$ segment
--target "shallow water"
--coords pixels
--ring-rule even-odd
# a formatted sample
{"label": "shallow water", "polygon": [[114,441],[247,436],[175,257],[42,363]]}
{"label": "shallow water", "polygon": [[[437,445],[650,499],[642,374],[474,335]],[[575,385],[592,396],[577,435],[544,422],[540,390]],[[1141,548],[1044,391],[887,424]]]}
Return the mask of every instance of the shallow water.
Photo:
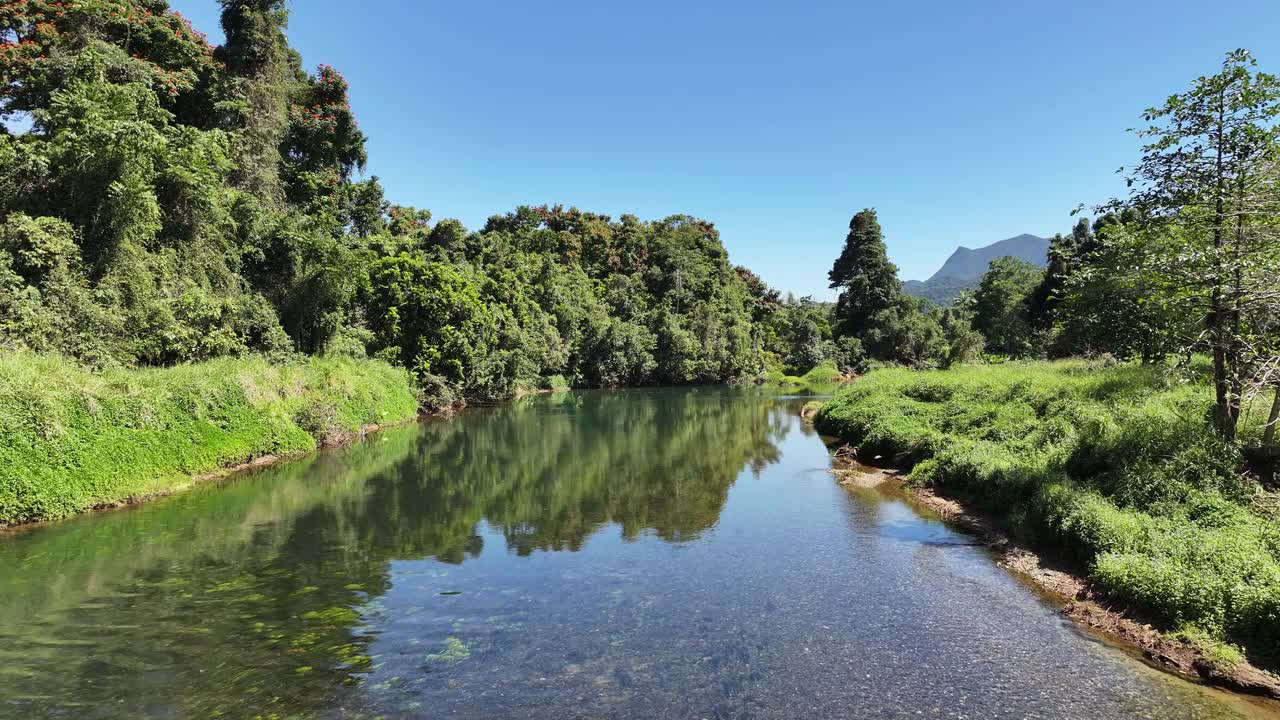
{"label": "shallow water", "polygon": [[828,473],[830,453],[796,413],[805,400],[734,388],[549,395],[384,432],[365,444],[262,470],[142,506],[0,536],[0,717],[159,717],[760,718],[1231,718],[1250,708],[1214,692],[1166,677],[1077,631],[968,540],[880,491],[842,489]]}

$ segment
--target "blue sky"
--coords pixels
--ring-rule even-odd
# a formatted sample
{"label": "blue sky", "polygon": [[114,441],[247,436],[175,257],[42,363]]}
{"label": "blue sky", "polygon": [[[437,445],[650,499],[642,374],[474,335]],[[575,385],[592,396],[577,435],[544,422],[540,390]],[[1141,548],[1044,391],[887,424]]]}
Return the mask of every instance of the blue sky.
{"label": "blue sky", "polygon": [[[471,228],[520,204],[562,203],[616,216],[629,211],[649,220],[683,212],[715,221],[734,262],[749,266],[781,290],[830,298],[825,279],[854,211],[877,207],[890,252],[904,279],[928,277],[958,245],[977,247],[1024,232],[1045,235],[1070,229],[1072,207],[1101,201],[1124,191],[1116,169],[1135,160],[1138,143],[1125,130],[1138,124],[1142,110],[1217,68],[1226,50],[1251,48],[1265,70],[1280,71],[1280,4],[1274,0],[1013,2],[709,2],[653,0],[644,3],[342,0],[291,2],[290,38],[309,68],[331,63],[351,81],[353,106],[369,139],[369,173],[379,175],[392,201],[429,208],[437,218],[458,217]],[[213,0],[171,0],[171,4],[217,41],[218,4]]]}

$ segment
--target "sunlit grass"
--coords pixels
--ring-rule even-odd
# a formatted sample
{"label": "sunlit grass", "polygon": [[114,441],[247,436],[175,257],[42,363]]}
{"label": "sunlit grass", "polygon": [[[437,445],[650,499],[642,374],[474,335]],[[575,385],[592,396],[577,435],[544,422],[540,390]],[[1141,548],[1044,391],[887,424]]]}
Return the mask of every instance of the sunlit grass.
{"label": "sunlit grass", "polygon": [[336,358],[313,358],[291,365],[274,365],[258,358],[226,359],[159,369],[115,369],[95,374],[63,359],[22,352],[0,353],[0,525],[65,517],[94,506],[165,491],[189,481],[190,476],[265,455],[305,451],[338,434],[354,432],[364,426],[405,420],[417,414],[417,403],[408,374],[383,363]]}
{"label": "sunlit grass", "polygon": [[1169,630],[1181,628],[1241,644],[1257,655],[1271,655],[1280,641],[1280,525],[1251,510],[1257,485],[1246,476],[1241,450],[1218,440],[1209,428],[1213,394],[1197,372],[1180,376],[1134,365],[1104,367],[1079,362],[1015,363],[924,372],[895,369],[878,370],[845,389],[817,415],[817,428],[910,468],[909,481],[930,485],[1007,518],[1014,530],[1044,544],[1058,547],[1086,564],[1096,587],[1110,597],[1137,608]]}

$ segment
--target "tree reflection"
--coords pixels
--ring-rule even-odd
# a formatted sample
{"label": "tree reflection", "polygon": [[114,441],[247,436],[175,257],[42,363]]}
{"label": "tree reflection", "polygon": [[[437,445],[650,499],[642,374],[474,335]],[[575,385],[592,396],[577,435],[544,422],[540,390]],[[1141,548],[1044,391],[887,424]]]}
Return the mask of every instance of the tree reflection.
{"label": "tree reflection", "polygon": [[303,715],[338,704],[372,664],[369,632],[363,624],[371,603],[390,589],[390,561],[430,558],[458,564],[485,551],[481,522],[501,532],[509,552],[574,551],[603,526],[616,526],[627,540],[650,534],[668,542],[688,542],[716,523],[732,483],[745,468],[756,472],[779,458],[777,445],[791,425],[782,406],[745,390],[696,390],[568,394],[533,398],[380,434],[366,444],[265,470],[222,487],[207,487],[131,511],[71,521],[0,541],[0,575],[7,583],[0,600],[0,685],[24,715],[76,713],[85,717],[165,714],[205,716]]}

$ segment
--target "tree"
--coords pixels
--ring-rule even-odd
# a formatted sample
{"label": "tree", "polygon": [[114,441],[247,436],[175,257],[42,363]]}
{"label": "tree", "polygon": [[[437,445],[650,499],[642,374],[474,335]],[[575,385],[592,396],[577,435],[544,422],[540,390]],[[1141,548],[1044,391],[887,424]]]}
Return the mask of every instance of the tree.
{"label": "tree", "polygon": [[1080,218],[1069,235],[1058,234],[1051,238],[1047,265],[1042,278],[1028,298],[1028,318],[1033,328],[1042,332],[1050,329],[1057,318],[1059,307],[1066,293],[1066,286],[1078,263],[1092,251],[1093,237],[1089,220],[1085,218]]}
{"label": "tree", "polygon": [[229,126],[236,129],[237,185],[271,207],[282,199],[284,191],[281,185],[279,148],[289,127],[290,97],[298,80],[300,61],[290,50],[284,32],[288,22],[288,11],[284,0],[219,0],[222,7],[221,22],[226,39],[215,55],[227,68],[228,96],[220,104]]}
{"label": "tree", "polygon": [[982,334],[989,349],[1011,356],[1026,356],[1033,351],[1033,335],[1028,313],[1028,299],[1044,278],[1044,272],[1032,264],[1010,257],[1001,257],[992,261],[973,294],[973,327]]}
{"label": "tree", "polygon": [[945,309],[940,319],[940,323],[947,346],[946,356],[942,364],[946,367],[972,362],[980,357],[985,347],[985,341],[981,333],[973,328],[973,292],[967,290],[962,292],[952,305]]}
{"label": "tree", "polygon": [[1174,353],[1188,354],[1197,347],[1202,331],[1202,313],[1183,306],[1178,285],[1159,269],[1159,257],[1178,258],[1185,241],[1176,226],[1148,227],[1131,215],[1126,222],[1105,215],[1095,226],[1096,249],[1087,254],[1073,270],[1065,286],[1065,295],[1057,310],[1059,321],[1052,347],[1053,354],[1110,355],[1119,359],[1140,358],[1144,364],[1153,364]]}
{"label": "tree", "polygon": [[870,356],[919,368],[933,367],[942,363],[947,353],[947,345],[939,322],[937,306],[922,298],[900,295],[893,306],[880,311],[871,319],[871,328],[861,339]]}
{"label": "tree", "polygon": [[1252,71],[1256,61],[1244,50],[1229,52],[1218,74],[1197,79],[1190,90],[1170,97],[1162,107],[1149,109],[1143,118],[1151,124],[1138,134],[1147,140],[1141,160],[1127,178],[1132,190],[1128,201],[1112,203],[1111,208],[1132,206],[1147,218],[1141,233],[1129,233],[1122,241],[1134,242],[1158,234],[1177,240],[1148,255],[1146,269],[1165,293],[1161,301],[1203,318],[1203,333],[1183,341],[1188,348],[1204,347],[1213,355],[1216,429],[1226,440],[1235,440],[1243,396],[1251,381],[1251,367],[1256,366],[1249,317],[1255,305],[1275,295],[1275,220],[1280,213],[1275,185],[1278,154],[1276,117],[1280,112],[1280,82],[1272,75]]}
{"label": "tree", "polygon": [[861,348],[848,347],[848,354],[859,364],[862,349],[869,357],[921,367],[939,364],[947,351],[938,319],[930,303],[903,294],[895,265],[889,261],[881,229],[874,209],[863,209],[852,218],[844,246],[829,273],[830,287],[840,290],[833,316],[835,338],[854,338],[860,341]]}
{"label": "tree", "polygon": [[489,351],[494,343],[494,320],[488,307],[483,303],[475,281],[452,267],[403,255],[381,259],[371,267],[367,303],[375,339],[373,348],[377,354],[423,375],[439,376],[459,385],[471,380],[470,373]]}
{"label": "tree", "polygon": [[901,289],[897,276],[897,268],[888,259],[880,225],[874,209],[864,209],[852,217],[843,249],[829,273],[830,288],[840,290],[835,312],[840,334],[858,337],[872,329],[877,315],[898,305]]}

